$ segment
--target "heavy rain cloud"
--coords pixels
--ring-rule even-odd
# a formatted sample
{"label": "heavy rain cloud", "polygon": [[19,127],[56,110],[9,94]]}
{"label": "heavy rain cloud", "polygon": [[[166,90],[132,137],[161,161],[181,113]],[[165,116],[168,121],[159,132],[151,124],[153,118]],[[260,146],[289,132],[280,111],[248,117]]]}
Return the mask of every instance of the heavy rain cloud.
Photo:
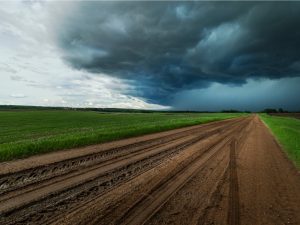
{"label": "heavy rain cloud", "polygon": [[103,73],[122,79],[134,87],[126,91],[127,94],[145,99],[149,102],[168,105],[174,102],[174,97],[183,92],[207,88],[216,83],[238,86],[244,85],[250,80],[265,79],[269,80],[300,76],[300,2],[114,2],[77,2],[64,17],[55,29],[57,43],[62,51],[66,63],[77,69],[84,70],[94,73]]}

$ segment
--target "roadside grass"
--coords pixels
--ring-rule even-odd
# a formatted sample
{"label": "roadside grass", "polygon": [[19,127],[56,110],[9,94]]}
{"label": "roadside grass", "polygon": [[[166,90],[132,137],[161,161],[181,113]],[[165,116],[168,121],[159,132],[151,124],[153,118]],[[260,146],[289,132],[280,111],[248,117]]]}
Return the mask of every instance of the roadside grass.
{"label": "roadside grass", "polygon": [[260,114],[261,119],[264,121],[271,130],[281,144],[291,160],[293,160],[298,168],[300,168],[300,120],[298,119],[286,117],[272,116],[265,114]]}
{"label": "roadside grass", "polygon": [[4,161],[27,157],[35,154],[39,154],[57,150],[66,149],[94,144],[146,134],[199,124],[241,116],[247,114],[231,113],[134,113],[103,113],[87,111],[57,110],[41,110],[25,111],[17,110],[15,111],[0,111],[0,161]]}

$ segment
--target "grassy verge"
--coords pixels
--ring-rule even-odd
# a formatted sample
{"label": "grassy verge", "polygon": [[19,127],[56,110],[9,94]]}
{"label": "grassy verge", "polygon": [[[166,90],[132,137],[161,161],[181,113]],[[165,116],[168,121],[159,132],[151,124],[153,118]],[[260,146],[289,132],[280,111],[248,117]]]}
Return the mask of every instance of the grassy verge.
{"label": "grassy verge", "polygon": [[300,167],[300,121],[299,119],[284,117],[272,116],[265,114],[261,114],[260,116],[262,120],[266,123],[286,151],[290,159],[292,159],[298,167],[299,169]]}
{"label": "grassy verge", "polygon": [[59,110],[53,111],[38,111],[0,111],[0,161],[4,161],[57,150],[70,148],[105,142],[119,139],[173,129],[176,128],[236,117],[245,114],[215,113],[105,113],[78,111],[63,111]]}

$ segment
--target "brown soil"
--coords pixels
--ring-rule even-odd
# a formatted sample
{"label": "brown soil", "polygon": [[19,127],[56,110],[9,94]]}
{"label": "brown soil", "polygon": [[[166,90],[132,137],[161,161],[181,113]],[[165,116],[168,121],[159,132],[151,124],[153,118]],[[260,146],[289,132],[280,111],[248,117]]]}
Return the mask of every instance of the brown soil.
{"label": "brown soil", "polygon": [[18,161],[0,164],[0,224],[137,224],[231,224],[300,224],[300,174],[286,157],[266,127],[257,116],[250,116],[180,129],[83,148],[37,156]]}

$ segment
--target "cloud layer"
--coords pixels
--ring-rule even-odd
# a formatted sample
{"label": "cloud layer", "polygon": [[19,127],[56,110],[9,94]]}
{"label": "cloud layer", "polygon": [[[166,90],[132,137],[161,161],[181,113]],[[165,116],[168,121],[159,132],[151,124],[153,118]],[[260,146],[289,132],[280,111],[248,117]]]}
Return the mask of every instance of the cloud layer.
{"label": "cloud layer", "polygon": [[40,0],[38,1],[13,1],[1,3],[0,16],[0,104],[10,104],[87,107],[111,107],[160,109],[164,108],[200,110],[219,110],[232,108],[244,110],[260,110],[267,107],[282,108],[290,110],[300,110],[300,23],[300,2],[136,2],[56,1]]}
{"label": "cloud layer", "polygon": [[60,21],[55,25],[56,40],[62,52],[65,61],[74,68],[84,70],[93,73],[104,73],[121,79],[134,88],[127,89],[125,94],[145,98],[148,102],[168,105],[172,103],[177,94],[188,90],[208,88],[212,83],[219,83],[239,86],[247,83],[248,79],[256,79],[260,78],[275,79],[300,76],[300,2],[151,2],[76,2],[67,14],[60,17]]}
{"label": "cloud layer", "polygon": [[71,7],[73,3],[64,4],[57,1],[53,2],[33,1],[7,1],[1,3],[0,16],[0,105],[32,105],[55,106],[86,107],[103,107],[155,109],[159,109],[163,108],[162,106],[148,103],[136,97],[125,95],[123,91],[131,88],[119,79],[108,76],[102,73],[97,75],[75,69],[68,66],[62,61],[62,57],[60,52],[56,45],[56,40],[53,40],[53,26],[61,21],[60,14],[65,15],[67,11]]}

